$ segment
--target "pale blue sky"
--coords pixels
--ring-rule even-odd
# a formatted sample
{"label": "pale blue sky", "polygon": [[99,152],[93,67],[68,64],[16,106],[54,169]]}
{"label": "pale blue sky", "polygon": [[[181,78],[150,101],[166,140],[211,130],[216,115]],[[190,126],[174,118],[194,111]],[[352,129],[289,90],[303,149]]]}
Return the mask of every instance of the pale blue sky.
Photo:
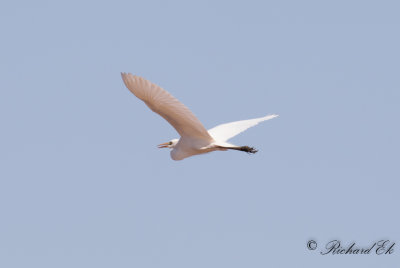
{"label": "pale blue sky", "polygon": [[[394,267],[400,263],[400,249],[397,244],[392,256],[322,256],[305,248],[311,238],[322,244],[337,238],[346,245],[354,241],[362,247],[382,238],[400,243],[399,189],[400,43],[399,1],[116,1],[4,1],[0,2],[0,124],[0,267],[172,267]],[[168,150],[159,150],[155,146],[178,136],[173,128],[125,89],[120,76],[121,71],[141,75],[165,88],[188,106],[208,128],[222,123],[277,113],[279,117],[249,130],[232,140],[237,144],[255,146],[260,152],[252,156],[239,152],[219,152],[190,158],[177,162],[170,159]]]}

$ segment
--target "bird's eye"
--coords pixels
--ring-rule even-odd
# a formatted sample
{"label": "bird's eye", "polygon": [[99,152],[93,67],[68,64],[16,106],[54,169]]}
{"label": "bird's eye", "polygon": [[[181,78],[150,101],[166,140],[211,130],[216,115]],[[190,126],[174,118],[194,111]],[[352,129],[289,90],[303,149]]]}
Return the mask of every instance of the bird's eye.
{"label": "bird's eye", "polygon": [[171,142],[170,140],[169,145],[172,145],[172,141]]}

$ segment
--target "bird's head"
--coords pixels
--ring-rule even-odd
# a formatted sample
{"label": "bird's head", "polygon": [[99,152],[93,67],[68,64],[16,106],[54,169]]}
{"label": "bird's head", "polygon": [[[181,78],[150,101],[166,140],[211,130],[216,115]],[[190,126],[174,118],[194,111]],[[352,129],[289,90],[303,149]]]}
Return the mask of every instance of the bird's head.
{"label": "bird's head", "polygon": [[178,139],[174,139],[168,142],[164,143],[158,145],[158,148],[169,148],[171,149],[175,147],[178,142]]}

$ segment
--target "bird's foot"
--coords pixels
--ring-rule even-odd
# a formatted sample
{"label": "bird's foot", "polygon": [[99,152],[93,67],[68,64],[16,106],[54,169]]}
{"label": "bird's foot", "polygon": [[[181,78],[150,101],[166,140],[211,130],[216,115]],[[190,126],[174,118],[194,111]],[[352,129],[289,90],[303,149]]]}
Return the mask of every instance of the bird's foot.
{"label": "bird's foot", "polygon": [[238,148],[240,149],[238,150],[246,152],[250,154],[254,154],[258,152],[258,150],[257,150],[253,147],[246,146],[242,146]]}

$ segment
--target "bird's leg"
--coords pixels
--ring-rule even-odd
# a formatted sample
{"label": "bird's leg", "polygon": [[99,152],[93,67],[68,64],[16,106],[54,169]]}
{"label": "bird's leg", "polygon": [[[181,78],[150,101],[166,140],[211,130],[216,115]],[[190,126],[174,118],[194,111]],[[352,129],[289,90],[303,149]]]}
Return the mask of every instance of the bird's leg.
{"label": "bird's leg", "polygon": [[237,148],[239,149],[238,150],[246,152],[250,154],[254,154],[259,151],[257,150],[253,147],[245,146],[241,146]]}
{"label": "bird's leg", "polygon": [[240,146],[230,147],[220,146],[220,148],[225,149],[229,149],[241,151],[247,152],[249,154],[254,154],[258,152],[259,151],[254,148],[255,147],[244,146]]}

